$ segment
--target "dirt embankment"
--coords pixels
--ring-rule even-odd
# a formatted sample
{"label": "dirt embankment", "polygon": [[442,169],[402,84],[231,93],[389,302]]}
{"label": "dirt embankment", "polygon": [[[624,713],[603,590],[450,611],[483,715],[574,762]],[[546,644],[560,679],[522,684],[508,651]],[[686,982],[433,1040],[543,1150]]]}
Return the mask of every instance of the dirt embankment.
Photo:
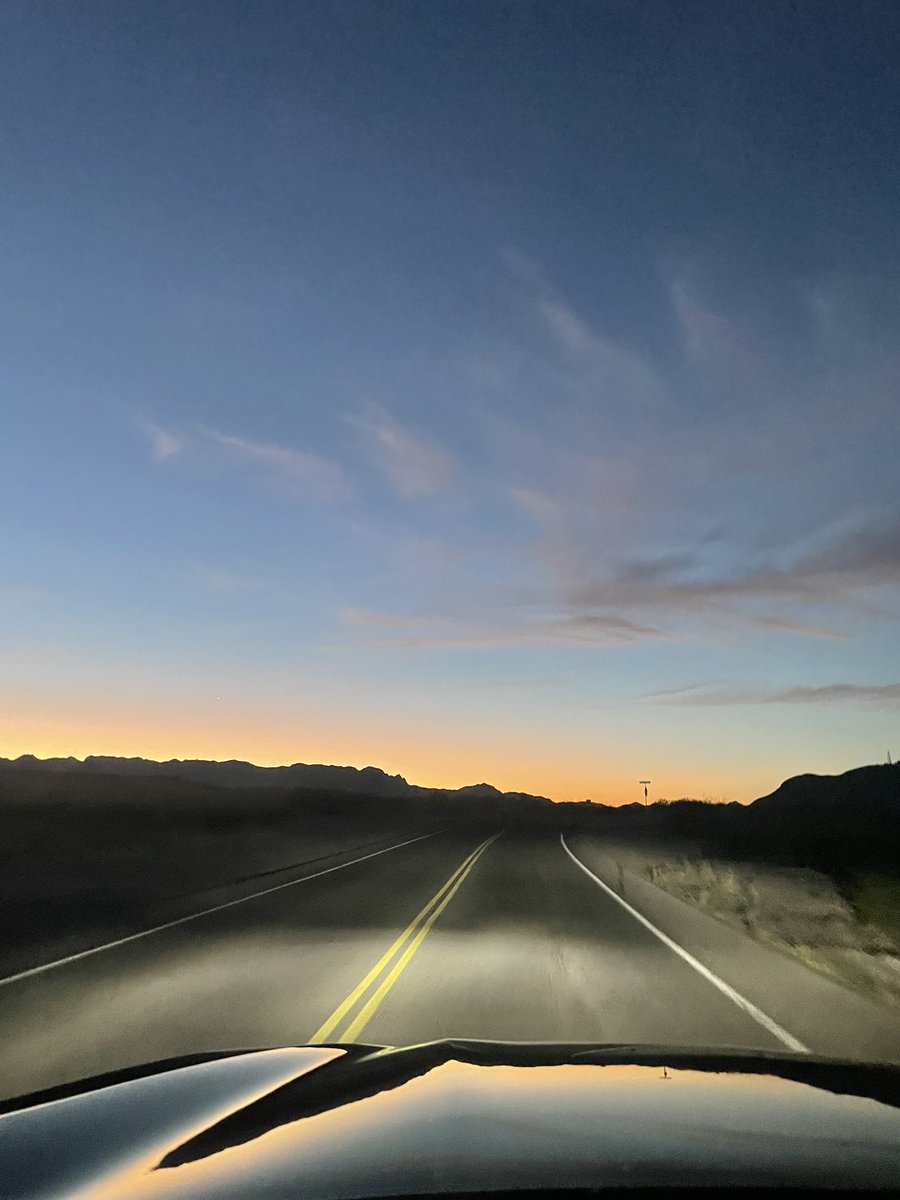
{"label": "dirt embankment", "polygon": [[665,891],[697,907],[764,944],[800,959],[809,967],[882,1003],[900,1008],[900,907],[900,888],[883,879],[870,876],[855,882],[842,892],[829,876],[807,868],[779,867],[704,857],[692,845],[636,845],[607,843],[608,853],[626,869],[643,876]]}

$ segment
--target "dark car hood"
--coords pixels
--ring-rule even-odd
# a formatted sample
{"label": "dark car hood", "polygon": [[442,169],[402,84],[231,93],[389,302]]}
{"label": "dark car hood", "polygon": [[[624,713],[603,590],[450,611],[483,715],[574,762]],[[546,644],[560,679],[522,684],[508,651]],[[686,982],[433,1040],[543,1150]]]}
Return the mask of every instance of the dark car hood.
{"label": "dark car hood", "polygon": [[800,1056],[645,1047],[517,1044],[447,1041],[400,1049],[361,1046],[285,1048],[158,1064],[7,1102],[0,1118],[0,1197],[90,1196],[96,1200],[149,1197],[235,1198],[350,1197],[462,1192],[687,1184],[900,1187],[900,1070]]}

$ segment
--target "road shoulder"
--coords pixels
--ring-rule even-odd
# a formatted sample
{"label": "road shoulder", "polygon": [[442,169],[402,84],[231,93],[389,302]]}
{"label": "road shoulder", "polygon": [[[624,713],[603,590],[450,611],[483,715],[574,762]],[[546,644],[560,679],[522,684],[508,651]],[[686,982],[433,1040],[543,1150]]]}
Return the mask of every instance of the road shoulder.
{"label": "road shoulder", "polygon": [[587,867],[661,931],[816,1053],[856,1057],[868,1060],[900,1059],[900,1021],[890,1012],[811,971],[801,963],[760,944],[641,878],[616,858],[599,839],[576,833],[566,839],[571,850]]}

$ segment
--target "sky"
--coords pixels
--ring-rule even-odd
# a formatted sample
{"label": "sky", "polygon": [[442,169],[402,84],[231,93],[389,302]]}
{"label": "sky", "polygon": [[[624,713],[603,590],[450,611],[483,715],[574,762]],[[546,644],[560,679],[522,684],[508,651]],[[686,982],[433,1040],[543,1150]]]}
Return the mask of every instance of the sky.
{"label": "sky", "polygon": [[437,2],[4,1],[0,19],[0,755],[104,754],[370,764],[435,787],[474,784],[615,803],[651,796],[752,800],[794,773],[840,771],[900,753],[900,8],[893,3]]}

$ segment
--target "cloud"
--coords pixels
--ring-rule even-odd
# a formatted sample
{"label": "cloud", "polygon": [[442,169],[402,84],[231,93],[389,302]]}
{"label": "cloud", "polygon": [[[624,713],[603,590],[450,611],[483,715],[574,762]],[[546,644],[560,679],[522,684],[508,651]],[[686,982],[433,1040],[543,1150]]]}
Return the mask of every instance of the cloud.
{"label": "cloud", "polygon": [[558,500],[538,488],[518,486],[512,486],[507,489],[507,493],[517,508],[532,518],[540,525],[550,525],[564,515],[563,504]]}
{"label": "cloud", "polygon": [[270,443],[261,443],[225,433],[204,425],[197,425],[189,433],[175,434],[151,423],[144,425],[150,436],[154,461],[162,462],[177,455],[196,454],[214,449],[224,458],[235,464],[242,464],[257,468],[263,475],[278,484],[317,500],[326,501],[344,500],[351,495],[351,487],[342,469],[332,461],[307,451]]}
{"label": "cloud", "polygon": [[423,629],[430,630],[441,629],[454,630],[459,627],[459,622],[451,618],[414,614],[382,612],[354,607],[342,609],[341,619],[344,624],[356,627],[394,630]]}
{"label": "cloud", "polygon": [[197,424],[177,434],[152,422],[141,422],[150,439],[152,456],[155,462],[163,462],[176,456],[216,454],[221,463],[254,467],[261,475],[280,487],[316,500],[328,502],[346,500],[352,495],[352,489],[344,471],[331,460],[311,452],[279,444],[259,442],[223,432],[207,425]]}
{"label": "cloud", "polygon": [[[882,522],[843,533],[819,551],[798,554],[790,564],[763,563],[748,571],[718,575],[704,574],[703,561],[689,552],[659,558],[647,557],[631,560],[607,578],[574,583],[570,590],[570,603],[585,606],[631,606],[691,614],[720,610],[739,616],[741,603],[763,600],[817,605],[851,603],[874,591],[900,587],[900,523]],[[744,613],[753,623],[790,628],[792,619]]]}
{"label": "cloud", "polygon": [[883,512],[857,513],[788,542],[756,545],[752,551],[705,536],[701,529],[690,547],[616,556],[616,529],[611,532],[594,516],[595,529],[588,528],[572,505],[520,489],[506,492],[516,505],[535,518],[540,534],[521,559],[520,574],[499,595],[512,612],[525,605],[538,612],[542,606],[579,622],[593,617],[607,623],[621,617],[653,633],[645,636],[672,636],[688,631],[705,637],[727,628],[826,640],[846,640],[855,627],[845,623],[861,617],[889,620],[900,616],[900,517]]}
{"label": "cloud", "polygon": [[464,687],[490,691],[494,690],[524,692],[547,689],[555,689],[565,687],[568,680],[562,674],[553,676],[518,677],[491,679],[470,679],[463,682]]}
{"label": "cloud", "polygon": [[558,617],[521,617],[502,624],[414,614],[373,612],[368,610],[350,609],[341,614],[345,624],[385,632],[390,636],[379,638],[375,645],[384,648],[428,648],[485,649],[537,645],[584,645],[609,646],[664,636],[656,629],[620,616],[598,616],[587,614]]}
{"label": "cloud", "polygon": [[372,405],[362,414],[346,415],[346,422],[358,433],[367,453],[387,479],[398,495],[410,499],[432,496],[445,488],[455,475],[455,464],[449,455],[431,441],[414,434],[402,426],[381,407]]}
{"label": "cloud", "polygon": [[144,427],[150,439],[152,457],[155,462],[162,462],[182,453],[185,447],[185,439],[181,436],[163,428],[151,422],[145,422]]}
{"label": "cloud", "polygon": [[226,453],[233,461],[257,468],[265,475],[277,483],[314,499],[324,501],[337,501],[347,499],[352,491],[343,470],[333,462],[310,452],[272,443],[262,443],[223,433],[206,426],[200,426],[199,431],[206,440]]}
{"label": "cloud", "polygon": [[[487,620],[476,617],[451,630],[406,629],[417,644],[487,644],[613,639],[616,620],[630,623],[629,637],[666,637],[688,631],[701,638],[735,630],[759,645],[764,634],[836,640],[859,630],[859,616],[886,618],[900,595],[900,511],[857,511],[885,494],[885,478],[852,458],[868,430],[866,415],[880,393],[850,360],[835,384],[831,360],[809,341],[807,316],[792,326],[748,303],[720,314],[684,282],[672,283],[659,362],[627,344],[608,336],[573,309],[531,263],[511,263],[525,291],[525,310],[540,321],[545,337],[475,362],[475,380],[464,394],[476,398],[494,499],[527,518],[510,527],[486,514],[473,536],[481,548],[492,538],[491,556],[483,549],[454,610],[436,588],[434,610],[462,612],[471,607],[466,592],[471,582],[485,596]],[[374,441],[374,418],[354,422]],[[872,430],[884,449],[892,426]],[[508,629],[494,618],[500,608],[511,615]],[[822,405],[823,389],[836,388],[834,402]],[[615,395],[621,405],[597,404],[604,394]],[[522,612],[556,614],[525,621]],[[397,425],[377,411],[388,430]]]}
{"label": "cloud", "polygon": [[640,406],[655,405],[664,392],[661,381],[651,366],[639,355],[626,346],[591,329],[583,319],[561,299],[544,295],[537,300],[536,307],[542,322],[560,348],[566,353],[570,366],[579,371],[585,383],[604,398],[620,403],[629,401]]}
{"label": "cloud", "polygon": [[700,371],[718,374],[726,371],[743,370],[759,366],[752,359],[745,344],[730,321],[724,316],[705,306],[683,280],[674,280],[670,290],[671,304],[685,355]]}
{"label": "cloud", "polygon": [[[639,407],[655,406],[665,394],[663,380],[647,359],[624,342],[608,336],[592,326],[562,297],[541,266],[515,249],[508,248],[501,254],[506,265],[528,297],[526,303],[552,341],[558,359],[563,359],[569,379],[582,390],[588,390],[592,396],[621,403],[631,402]],[[533,368],[536,361],[536,348],[531,346],[529,357]]]}
{"label": "cloud", "polygon": [[233,572],[201,563],[193,563],[190,568],[193,579],[214,591],[225,593],[233,593],[259,590],[264,586],[263,581],[257,577],[241,573]]}
{"label": "cloud", "polygon": [[653,692],[644,694],[641,698],[645,700],[676,703],[687,702],[684,698],[693,694],[708,692],[716,686],[717,681],[707,681],[681,685],[676,687],[657,690]]}
{"label": "cloud", "polygon": [[553,633],[553,640],[593,642],[606,644],[631,641],[646,638],[657,638],[665,636],[659,629],[636,622],[627,617],[611,615],[580,614],[568,616],[552,622],[543,623],[545,629]]}
{"label": "cloud", "polygon": [[721,687],[704,684],[693,684],[677,689],[669,689],[644,695],[643,700],[683,706],[720,706],[780,704],[854,706],[885,709],[900,708],[900,683],[881,685],[865,685],[845,683],[835,683],[822,686],[799,686],[777,689],[746,687]]}
{"label": "cloud", "polygon": [[859,704],[880,707],[892,707],[900,705],[900,684],[876,685],[833,684],[818,687],[800,686],[789,689],[768,698],[768,703],[824,704]]}
{"label": "cloud", "polygon": [[796,619],[771,615],[750,618],[750,624],[761,629],[829,640],[848,640],[848,634],[814,623]]}

